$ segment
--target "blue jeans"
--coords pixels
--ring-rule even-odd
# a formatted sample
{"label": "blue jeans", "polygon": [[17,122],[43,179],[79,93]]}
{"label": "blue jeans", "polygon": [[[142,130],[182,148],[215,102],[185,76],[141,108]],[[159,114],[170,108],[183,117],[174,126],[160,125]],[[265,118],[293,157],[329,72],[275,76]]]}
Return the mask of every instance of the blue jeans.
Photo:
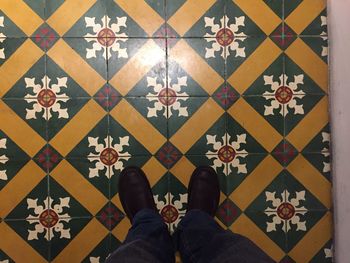
{"label": "blue jeans", "polygon": [[248,239],[240,235],[232,233],[221,228],[211,216],[199,210],[192,210],[188,212],[179,224],[172,238],[169,233],[166,225],[159,214],[149,209],[145,209],[138,212],[135,216],[132,225],[124,242],[118,249],[111,254],[105,263],[171,263],[175,262],[174,252],[178,249],[183,263],[230,263],[270,263],[274,261],[252,242]]}

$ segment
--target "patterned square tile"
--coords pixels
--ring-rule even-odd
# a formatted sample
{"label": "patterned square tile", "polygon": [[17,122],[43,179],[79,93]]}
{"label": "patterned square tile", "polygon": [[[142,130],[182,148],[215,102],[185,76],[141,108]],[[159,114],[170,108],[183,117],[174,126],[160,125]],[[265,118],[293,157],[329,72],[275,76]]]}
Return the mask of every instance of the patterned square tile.
{"label": "patterned square tile", "polygon": [[[296,262],[309,262],[313,257],[331,237],[332,221],[332,217],[331,213],[326,211],[310,212],[306,212],[300,213],[300,222],[297,224],[291,224],[288,232],[287,233],[287,246],[288,255]],[[309,240],[315,240],[315,242],[309,242]],[[316,235],[319,238],[315,239]]]}
{"label": "patterned square tile", "polygon": [[16,0],[14,1],[4,1],[1,6],[0,17],[0,36],[5,37],[31,37],[38,27],[44,22],[42,18],[36,13],[36,11],[42,14],[44,11],[44,7],[42,1],[40,4],[40,0],[36,3],[32,3],[37,7],[35,12],[27,2],[33,2],[35,1],[28,0],[24,1]]}
{"label": "patterned square tile", "polygon": [[160,85],[165,85],[165,70],[166,66],[165,39],[128,38],[117,38],[115,43],[119,48],[109,50],[108,69],[108,81],[122,96],[145,96],[149,93],[147,88],[155,77]]}
{"label": "patterned square tile", "polygon": [[204,37],[210,33],[216,33],[209,30],[215,24],[219,23],[220,28],[225,28],[224,16],[225,0],[213,1],[202,1],[200,6],[194,1],[187,1],[183,0],[179,1],[172,1],[166,0],[166,7],[168,23],[172,29],[176,31],[179,36],[184,37]]}
{"label": "patterned square tile", "polygon": [[[2,237],[8,240],[14,240],[17,245],[17,250],[19,246],[25,249],[26,253],[25,257],[20,253],[16,252],[13,248],[7,247],[6,253],[11,256],[13,262],[23,261],[28,260],[27,256],[31,256],[31,260],[39,262],[44,262],[49,260],[50,240],[50,236],[47,231],[43,230],[40,234],[40,228],[36,229],[35,225],[36,226],[40,225],[40,220],[36,219],[30,219],[26,220],[14,220],[4,221],[0,223],[1,228],[0,232]],[[4,258],[8,260],[8,257]]]}

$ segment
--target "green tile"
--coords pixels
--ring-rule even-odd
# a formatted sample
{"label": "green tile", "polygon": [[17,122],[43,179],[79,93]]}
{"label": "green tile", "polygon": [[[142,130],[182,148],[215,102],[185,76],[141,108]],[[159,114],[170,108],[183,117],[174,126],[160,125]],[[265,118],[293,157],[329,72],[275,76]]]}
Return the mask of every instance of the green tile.
{"label": "green tile", "polygon": [[[45,5],[46,0],[24,0],[25,3],[37,14],[43,19],[45,19]],[[50,1],[49,3],[53,2],[54,1]]]}
{"label": "green tile", "polygon": [[283,4],[284,0],[264,0],[265,4],[280,18],[283,19]]}
{"label": "green tile", "polygon": [[287,18],[300,4],[304,1],[302,0],[295,0],[291,1],[287,0],[283,0],[284,2],[283,1],[284,11],[284,18]]}
{"label": "green tile", "polygon": [[[62,4],[66,1],[64,0],[57,0],[53,1],[46,1],[45,6],[45,18],[48,19]],[[32,2],[36,2],[36,0],[26,0]]]}

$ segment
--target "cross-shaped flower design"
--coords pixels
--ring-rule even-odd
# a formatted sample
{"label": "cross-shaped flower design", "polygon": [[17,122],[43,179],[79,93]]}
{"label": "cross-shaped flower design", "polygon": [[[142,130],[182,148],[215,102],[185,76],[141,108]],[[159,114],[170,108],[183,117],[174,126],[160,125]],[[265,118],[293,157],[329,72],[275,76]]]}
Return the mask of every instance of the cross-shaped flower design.
{"label": "cross-shaped flower design", "polygon": [[242,43],[247,37],[242,30],[245,25],[245,16],[235,17],[235,23],[229,23],[230,19],[226,16],[223,16],[220,20],[220,24],[215,24],[215,17],[204,17],[205,27],[209,27],[211,32],[204,35],[207,42],[212,43],[210,48],[206,48],[205,58],[216,58],[216,52],[221,51],[221,55],[224,59],[231,55],[231,51],[236,57],[246,57],[245,48],[241,46]]}
{"label": "cross-shaped flower design", "polygon": [[[41,79],[42,84],[37,84],[35,78],[25,78],[26,88],[28,91],[27,95],[24,97],[28,104],[31,104],[32,108],[26,108],[26,119],[37,119],[36,113],[42,113],[42,117],[46,120],[50,120],[52,116],[52,112],[58,113],[58,118],[69,119],[68,108],[62,108],[63,104],[69,100],[68,96],[64,93],[62,91],[63,88],[67,89],[67,77],[57,78],[57,84],[50,84],[51,80],[48,76],[44,76],[42,80]],[[30,92],[32,89],[33,93]]]}
{"label": "cross-shaped flower design", "polygon": [[44,233],[44,237],[46,240],[50,240],[55,237],[59,234],[60,239],[71,239],[70,228],[65,228],[64,222],[67,223],[70,221],[70,215],[63,211],[70,207],[69,203],[70,201],[70,197],[59,198],[59,202],[53,206],[54,199],[48,197],[42,202],[43,206],[38,204],[38,198],[36,199],[27,198],[27,210],[34,210],[34,215],[30,214],[26,219],[29,224],[34,225],[34,230],[30,229],[29,228],[27,240],[37,240],[42,237],[40,234]]}
{"label": "cross-shaped flower design", "polygon": [[[0,155],[0,164],[6,164],[8,162],[9,158],[4,154],[2,155]],[[7,141],[7,139],[6,138],[2,138],[1,140],[0,138],[0,149],[7,149],[6,145]],[[7,180],[8,178],[6,172],[6,170],[0,170],[0,180]]]}
{"label": "cross-shaped flower design", "polygon": [[280,197],[276,197],[276,192],[265,191],[266,198],[266,202],[272,204],[272,207],[268,206],[265,210],[265,214],[271,218],[273,222],[267,222],[266,231],[271,232],[276,231],[276,226],[282,224],[282,230],[286,233],[291,230],[291,224],[296,226],[296,231],[306,231],[306,221],[301,221],[300,215],[301,217],[307,213],[307,209],[301,205],[301,201],[305,201],[305,191],[295,192],[295,198],[291,198],[288,190],[284,190],[281,194]]}
{"label": "cross-shaped flower design", "polygon": [[264,116],[272,115],[276,115],[275,114],[274,110],[279,109],[279,113],[283,116],[286,116],[290,111],[290,109],[294,109],[293,114],[304,114],[304,110],[303,105],[299,105],[296,99],[301,99],[306,95],[299,86],[304,83],[304,75],[302,74],[294,76],[294,81],[290,81],[288,84],[288,77],[286,74],[282,74],[279,78],[280,81],[274,81],[274,76],[272,75],[268,76],[264,74],[264,79],[265,85],[270,86],[271,91],[267,91],[263,93],[264,98],[271,104],[265,106]]}
{"label": "cross-shaped flower design", "polygon": [[[95,164],[95,168],[89,168],[89,178],[98,177],[100,176],[99,172],[105,169],[105,176],[110,179],[114,174],[115,170],[123,171],[122,170],[124,167],[124,161],[130,160],[130,154],[125,150],[126,146],[129,146],[129,136],[119,137],[119,143],[113,144],[113,139],[111,136],[107,136],[103,141],[105,143],[99,143],[100,137],[88,137],[89,147],[93,147],[95,150],[88,155],[90,162]],[[109,171],[108,167],[112,167]],[[100,158],[95,158],[98,156]]]}
{"label": "cross-shaped flower design", "polygon": [[111,57],[111,52],[116,52],[119,58],[128,58],[127,48],[122,48],[120,44],[122,42],[127,42],[127,35],[124,31],[126,30],[127,26],[126,24],[127,20],[127,16],[121,17],[116,17],[116,23],[111,23],[111,18],[107,16],[103,16],[100,23],[96,22],[96,17],[85,17],[86,27],[92,29],[93,33],[88,33],[84,36],[86,41],[93,44],[92,48],[86,48],[86,59],[96,58],[96,51],[103,51],[103,58],[106,59]]}
{"label": "cross-shaped flower design", "polygon": [[[206,135],[207,143],[213,150],[208,150],[205,156],[209,159],[214,161],[212,167],[216,170],[220,167],[225,167],[226,162],[228,164],[227,175],[231,173],[233,168],[236,168],[238,173],[246,174],[247,172],[246,164],[242,160],[248,155],[247,150],[243,149],[243,145],[246,144],[246,134],[242,134],[238,135],[236,141],[232,140],[230,135],[227,133],[225,133],[221,140],[217,140],[215,135]],[[224,169],[225,175],[226,173],[226,169]]]}

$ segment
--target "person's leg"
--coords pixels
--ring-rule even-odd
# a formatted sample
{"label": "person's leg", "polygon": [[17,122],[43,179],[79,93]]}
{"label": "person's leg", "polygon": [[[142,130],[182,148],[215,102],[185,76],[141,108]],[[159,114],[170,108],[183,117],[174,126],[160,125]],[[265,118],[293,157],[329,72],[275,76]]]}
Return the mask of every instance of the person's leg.
{"label": "person's leg", "polygon": [[137,263],[154,262],[171,263],[175,261],[174,256],[174,250],[172,241],[166,225],[157,211],[148,181],[141,169],[134,167],[130,167],[123,170],[120,176],[119,183],[119,194],[122,205],[126,214],[132,223],[132,226],[129,231],[125,240],[121,246],[108,257],[105,263]]}
{"label": "person's leg", "polygon": [[183,263],[207,262],[216,263],[234,262],[237,263],[267,263],[274,262],[264,252],[248,239],[240,235],[226,231],[214,220],[214,216],[218,207],[220,191],[216,173],[211,167],[199,167],[193,172],[188,189],[188,210],[185,216],[179,224],[174,236],[175,241],[180,253]]}

